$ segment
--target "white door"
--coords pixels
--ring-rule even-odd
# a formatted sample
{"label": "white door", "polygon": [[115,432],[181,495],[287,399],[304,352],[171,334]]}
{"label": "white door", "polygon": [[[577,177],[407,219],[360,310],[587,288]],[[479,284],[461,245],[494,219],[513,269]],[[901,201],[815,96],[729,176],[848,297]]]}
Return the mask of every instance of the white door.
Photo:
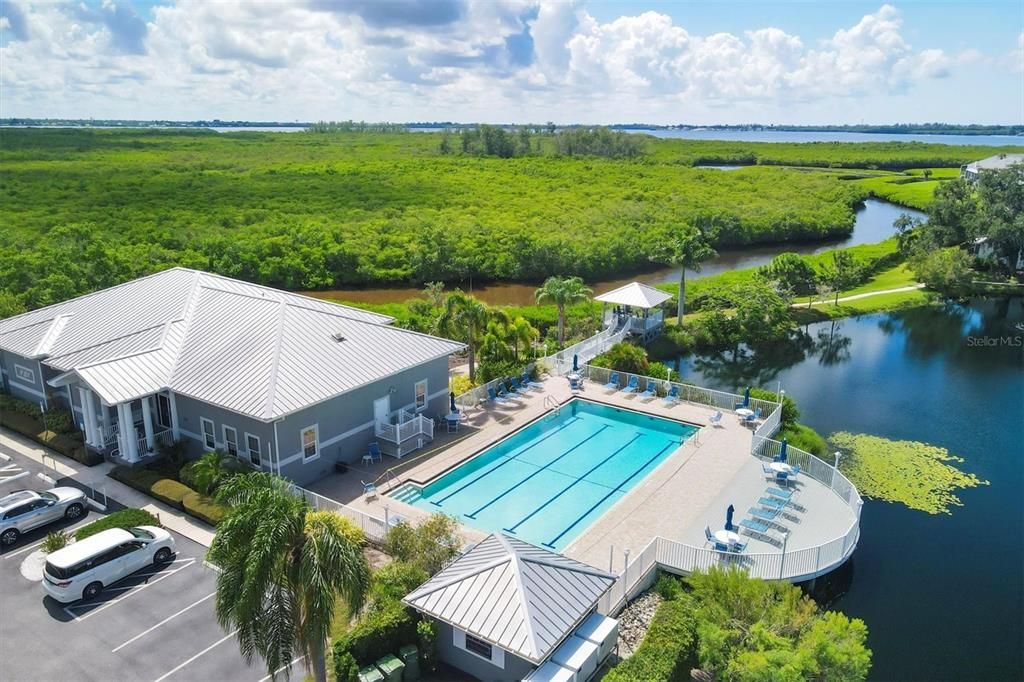
{"label": "white door", "polygon": [[390,407],[390,394],[374,401],[374,418],[375,422],[382,422],[389,423]]}

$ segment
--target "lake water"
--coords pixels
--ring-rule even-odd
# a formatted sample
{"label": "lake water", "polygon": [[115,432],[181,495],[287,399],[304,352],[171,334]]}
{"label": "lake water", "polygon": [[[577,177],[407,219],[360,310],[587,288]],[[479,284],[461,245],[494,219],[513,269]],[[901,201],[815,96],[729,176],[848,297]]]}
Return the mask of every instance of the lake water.
{"label": "lake water", "polygon": [[754,130],[724,130],[702,129],[681,130],[677,129],[663,129],[643,130],[638,129],[627,131],[669,139],[709,140],[742,142],[797,143],[820,142],[918,142],[954,145],[1000,146],[1009,145],[1024,146],[1024,136],[998,135],[913,134],[790,131]]}
{"label": "lake water", "polygon": [[[881,241],[893,235],[893,221],[903,212],[924,220],[922,212],[874,199],[869,199],[857,210],[854,229],[848,237],[818,242],[763,245],[721,250],[718,257],[704,264],[700,273],[688,272],[687,279],[699,278],[731,270],[755,267],[768,263],[776,254],[786,251],[809,255],[837,248]],[[491,305],[529,305],[534,303],[537,283],[516,283],[502,282],[472,285],[469,281],[460,286]],[[401,302],[421,295],[422,289],[418,287],[349,289],[303,292],[309,295],[330,300],[371,303],[384,303]],[[661,268],[589,284],[597,294],[601,294],[633,281],[655,284],[678,282],[679,268]]]}
{"label": "lake water", "polygon": [[960,467],[992,483],[960,492],[964,505],[949,515],[934,516],[879,501],[866,501],[862,514],[862,535],[852,560],[833,577],[833,607],[867,622],[874,664],[871,677],[880,680],[1024,680],[1022,645],[1024,638],[1024,506],[1024,329],[1024,304],[1019,298],[1011,302],[982,301],[968,306],[929,307],[809,325],[805,347],[734,363],[714,357],[684,357],[677,361],[683,378],[729,392],[757,384],[775,390],[778,382],[798,402],[803,421],[824,435],[842,430],[931,443],[967,460]]}

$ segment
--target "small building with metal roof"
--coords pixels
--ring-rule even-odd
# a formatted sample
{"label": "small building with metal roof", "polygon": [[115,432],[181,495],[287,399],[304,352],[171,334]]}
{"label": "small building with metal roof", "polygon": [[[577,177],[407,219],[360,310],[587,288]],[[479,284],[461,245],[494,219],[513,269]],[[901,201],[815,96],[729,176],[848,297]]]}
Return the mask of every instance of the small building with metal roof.
{"label": "small building with metal roof", "polygon": [[600,599],[617,580],[612,574],[507,535],[492,534],[405,597],[403,602],[438,623],[437,647],[440,660],[484,680],[519,680],[547,661],[595,609]]}
{"label": "small building with metal roof", "polygon": [[961,177],[971,183],[977,182],[980,178],[981,174],[987,171],[1002,170],[1009,168],[1017,164],[1024,164],[1024,154],[1016,153],[1001,153],[996,155],[967,164],[961,167]]}
{"label": "small building with metal roof", "polygon": [[6,391],[47,408],[55,404],[71,409],[89,447],[122,462],[138,463],[172,440],[183,442],[195,453],[217,449],[304,484],[325,474],[339,461],[358,461],[370,440],[379,440],[385,453],[400,457],[433,438],[433,422],[421,415],[442,410],[448,390],[448,356],[464,348],[464,344],[395,327],[387,316],[191,269],[175,268],[0,321],[0,366]]}
{"label": "small building with metal roof", "polygon": [[[660,306],[671,299],[672,295],[645,284],[632,282],[621,287],[595,297],[595,300],[604,303],[603,318],[607,326],[615,328],[625,327],[630,335],[640,336],[645,343],[662,331],[664,323],[664,312]],[[610,317],[607,313],[608,304],[614,305]]]}

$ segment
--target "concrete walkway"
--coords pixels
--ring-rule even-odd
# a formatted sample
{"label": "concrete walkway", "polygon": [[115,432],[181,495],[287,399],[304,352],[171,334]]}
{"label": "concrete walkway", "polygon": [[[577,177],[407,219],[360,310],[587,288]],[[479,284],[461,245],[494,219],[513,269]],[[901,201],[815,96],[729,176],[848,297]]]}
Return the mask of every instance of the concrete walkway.
{"label": "concrete walkway", "polygon": [[208,548],[212,542],[214,534],[213,528],[159,501],[106,476],[115,465],[107,462],[91,467],[85,466],[8,429],[0,428],[0,453],[22,456],[44,465],[52,472],[56,469],[57,479],[69,478],[96,491],[103,492],[110,498],[127,507],[142,508],[156,515],[163,526]]}
{"label": "concrete walkway", "polygon": [[[918,283],[917,284],[884,290],[874,291],[838,298],[838,303],[847,302],[880,295],[918,290],[924,288],[926,284]],[[835,298],[813,301],[810,305],[833,305],[837,303]],[[797,303],[795,302],[790,305],[795,308],[802,307],[807,307],[807,302]]]}

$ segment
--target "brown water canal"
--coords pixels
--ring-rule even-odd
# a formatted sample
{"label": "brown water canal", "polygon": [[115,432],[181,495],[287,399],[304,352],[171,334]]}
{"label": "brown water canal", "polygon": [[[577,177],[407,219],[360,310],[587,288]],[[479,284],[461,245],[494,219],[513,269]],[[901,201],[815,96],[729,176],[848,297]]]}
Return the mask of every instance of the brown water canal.
{"label": "brown water canal", "polygon": [[[842,247],[879,242],[893,235],[893,220],[904,213],[924,220],[924,213],[879,200],[869,199],[857,210],[854,231],[846,238],[808,243],[784,243],[722,250],[714,260],[707,262],[699,273],[687,272],[688,280],[716,274],[727,271],[756,267],[768,263],[775,255],[787,251],[808,255]],[[535,292],[540,283],[506,282],[494,282],[475,284],[471,281],[451,284],[451,288],[459,287],[491,305],[529,305],[535,303]],[[342,301],[365,303],[395,303],[418,297],[422,294],[422,287],[407,286],[384,288],[345,289],[302,292],[314,297]],[[676,267],[654,269],[601,281],[589,283],[596,294],[601,294],[633,281],[655,284],[677,282],[679,273]]]}

